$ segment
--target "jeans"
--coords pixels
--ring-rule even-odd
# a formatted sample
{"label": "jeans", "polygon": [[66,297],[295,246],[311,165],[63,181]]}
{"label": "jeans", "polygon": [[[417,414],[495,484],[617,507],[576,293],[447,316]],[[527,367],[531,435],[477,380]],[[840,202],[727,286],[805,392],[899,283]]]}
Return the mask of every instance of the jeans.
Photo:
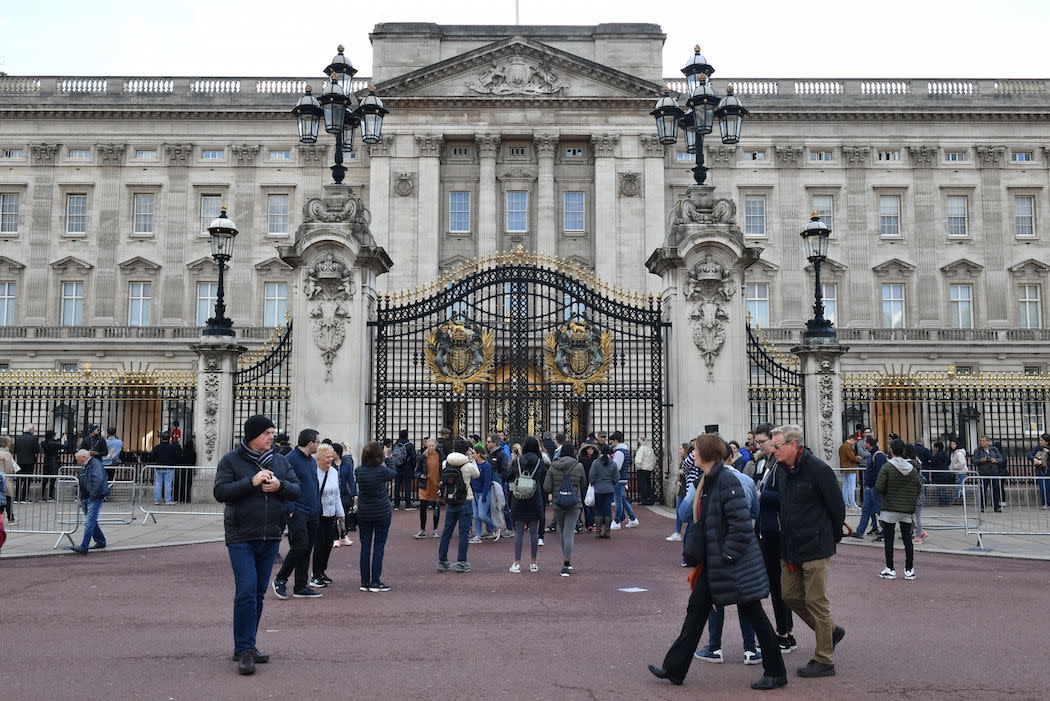
{"label": "jeans", "polygon": [[162,491],[164,497],[163,501],[170,505],[173,501],[172,492],[173,488],[174,470],[170,469],[155,469],[154,503],[162,501]]}
{"label": "jeans", "polygon": [[92,538],[98,544],[102,546],[106,545],[106,539],[98,524],[99,515],[103,502],[102,498],[96,499],[86,499],[82,501],[82,508],[85,514],[84,531],[84,535],[80,547],[86,549],[90,545]]}
{"label": "jeans", "polygon": [[256,646],[256,636],[263,608],[264,596],[269,584],[269,579],[280,541],[275,540],[267,541],[258,540],[231,544],[227,545],[228,552],[234,577],[235,589],[233,617],[234,650],[237,655]]}
{"label": "jeans", "polygon": [[[471,503],[473,515],[474,531],[475,535],[480,538],[485,532],[490,533],[494,530],[494,525],[490,513],[490,506],[488,494],[480,498],[476,492],[475,497]],[[482,530],[482,523],[487,527],[485,531]]]}
{"label": "jeans", "polygon": [[615,488],[616,516],[615,521],[622,522],[626,515],[631,520],[635,520],[635,514],[632,509],[629,502],[626,497],[625,492],[627,485],[627,481],[621,481],[616,483]]}
{"label": "jeans", "polygon": [[1041,506],[1046,507],[1050,504],[1050,477],[1046,471],[1040,471],[1036,470],[1036,478],[1040,499]]}
{"label": "jeans", "polygon": [[[910,570],[914,568],[913,524],[905,522],[900,522],[899,525],[905,552],[905,569]],[[894,569],[893,563],[894,557],[894,523],[881,522],[884,536],[884,548],[886,567],[890,569]]]}
{"label": "jeans", "polygon": [[515,522],[514,560],[518,563],[521,559],[525,529],[528,528],[530,532],[531,560],[535,563],[538,553],[538,541],[541,535],[540,526],[540,521],[536,520],[528,521],[519,521]]}
{"label": "jeans", "polygon": [[843,475],[842,494],[844,503],[848,507],[856,507],[856,489],[857,473],[853,471],[844,470]]}
{"label": "jeans", "polygon": [[[708,649],[713,651],[722,649],[722,633],[724,622],[724,606],[713,605],[708,617],[708,626],[709,632]],[[744,651],[755,651],[755,631],[738,607],[737,611],[743,642]]]}
{"label": "jeans", "polygon": [[438,562],[448,562],[448,552],[453,530],[459,525],[458,562],[467,562],[468,540],[470,523],[472,516],[472,505],[468,502],[461,504],[451,504],[447,505],[444,525],[439,543]]}
{"label": "jeans", "polygon": [[360,567],[361,585],[380,583],[381,579],[385,547],[392,519],[388,518],[382,521],[375,521],[359,520],[358,524],[360,545]]}
{"label": "jeans", "polygon": [[878,527],[876,516],[881,510],[881,496],[877,494],[873,487],[865,487],[864,494],[863,506],[859,524],[856,530],[858,534],[863,535],[870,520],[873,526],[877,529]]}
{"label": "jeans", "polygon": [[681,533],[684,524],[677,514],[678,509],[684,497],[682,496],[676,496],[675,501],[675,510],[676,514],[675,521],[675,533]]}
{"label": "jeans", "polygon": [[293,591],[307,588],[311,552],[317,541],[317,534],[319,527],[319,519],[317,515],[309,518],[298,512],[293,512],[289,517],[287,522],[289,547],[282,566],[275,576],[275,580],[286,581],[294,569],[294,584]]}
{"label": "jeans", "polygon": [[410,469],[406,471],[398,469],[395,475],[393,501],[395,509],[401,505],[402,496],[404,500],[404,505],[407,509],[411,504],[412,498],[412,482],[414,478],[414,472]]}
{"label": "jeans", "polygon": [[955,497],[956,500],[962,500],[964,495],[963,484],[966,477],[968,476],[967,473],[961,473],[956,476],[956,483],[958,486]]}
{"label": "jeans", "polygon": [[579,504],[569,509],[563,509],[555,505],[552,510],[554,523],[561,538],[561,543],[564,561],[570,561],[571,559],[574,547],[575,527],[581,511],[581,505]]}

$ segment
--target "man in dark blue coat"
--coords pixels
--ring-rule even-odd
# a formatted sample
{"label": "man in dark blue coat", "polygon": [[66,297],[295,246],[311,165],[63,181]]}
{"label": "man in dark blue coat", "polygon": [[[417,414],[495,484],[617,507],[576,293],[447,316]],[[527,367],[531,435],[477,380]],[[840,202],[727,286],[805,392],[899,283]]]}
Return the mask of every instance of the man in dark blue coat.
{"label": "man in dark blue coat", "polygon": [[[80,554],[86,554],[89,548],[98,549],[107,547],[106,539],[98,523],[99,514],[105,497],[109,494],[109,488],[104,469],[100,460],[92,456],[88,450],[82,449],[75,454],[75,460],[82,468],[79,478],[79,496],[85,516],[84,534],[81,545],[69,548]],[[96,544],[91,545],[92,538]]]}
{"label": "man in dark blue coat", "polygon": [[296,448],[285,457],[296,474],[301,487],[301,493],[297,500],[289,503],[288,526],[289,550],[280,569],[274,577],[272,590],[278,599],[288,599],[287,578],[294,571],[294,583],[292,595],[297,598],[320,598],[322,593],[308,586],[308,575],[311,553],[316,543],[320,527],[320,486],[317,476],[317,464],[313,457],[319,443],[317,430],[305,429],[300,432]]}

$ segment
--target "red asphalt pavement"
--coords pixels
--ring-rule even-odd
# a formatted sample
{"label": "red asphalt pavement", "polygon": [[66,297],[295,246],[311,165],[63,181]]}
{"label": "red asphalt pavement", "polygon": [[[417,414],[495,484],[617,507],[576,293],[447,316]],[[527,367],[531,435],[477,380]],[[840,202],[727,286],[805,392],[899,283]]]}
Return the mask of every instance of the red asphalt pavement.
{"label": "red asphalt pavement", "polygon": [[744,666],[736,616],[728,615],[723,637],[726,664],[694,663],[683,687],[674,687],[649,675],[645,663],[659,663],[681,624],[688,593],[684,569],[678,566],[679,544],[664,541],[671,522],[641,510],[642,527],[618,531],[609,542],[578,535],[573,577],[558,577],[562,557],[555,536],[540,551],[540,573],[510,574],[512,541],[470,546],[471,574],[435,573],[437,539],[411,540],[418,522],[416,512],[396,512],[382,578],[394,588],[388,593],[358,592],[358,544],[335,550],[328,573],[336,581],[319,600],[267,598],[258,646],[274,658],[251,677],[240,677],[230,659],[232,582],[224,545],[213,544],[5,561],[0,567],[0,700],[11,701],[38,699],[319,699],[323,698],[400,699],[729,699],[747,695],[764,698],[1045,699],[1048,675],[1043,663],[1047,640],[1047,562],[917,553],[918,581],[880,580],[881,550],[843,546],[833,562],[831,597],[833,615],[848,631],[836,654],[837,677],[807,680],[793,674],[813,650],[813,634],[796,619],[800,649],[786,656],[790,685],[764,695],[747,687],[761,675],[761,666]]}

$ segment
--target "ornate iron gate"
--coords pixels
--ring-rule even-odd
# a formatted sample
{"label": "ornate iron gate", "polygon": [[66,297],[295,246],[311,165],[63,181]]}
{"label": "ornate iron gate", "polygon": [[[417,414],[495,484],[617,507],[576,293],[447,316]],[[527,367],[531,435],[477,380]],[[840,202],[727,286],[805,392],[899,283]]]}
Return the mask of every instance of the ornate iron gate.
{"label": "ornate iron gate", "polygon": [[375,326],[374,391],[374,434],[377,438],[392,437],[405,428],[414,442],[437,436],[442,426],[463,437],[505,430],[511,443],[546,430],[563,434],[577,447],[590,431],[621,431],[633,449],[640,438],[647,438],[661,459],[664,442],[663,332],[659,298],[609,288],[576,264],[519,250],[515,253],[490,256],[463,266],[414,293],[380,296]]}
{"label": "ornate iron gate", "polygon": [[805,403],[803,378],[793,357],[775,350],[769,345],[764,343],[757,330],[747,324],[747,348],[750,370],[748,393],[752,427],[762,423],[770,423],[774,425],[796,424],[804,427]]}
{"label": "ornate iron gate", "polygon": [[287,433],[294,428],[290,425],[292,325],[290,320],[285,330],[278,327],[262,349],[244,354],[240,359],[240,369],[234,374],[233,393],[233,433],[235,440],[240,437],[244,421],[256,414],[266,415],[273,421],[279,433]]}

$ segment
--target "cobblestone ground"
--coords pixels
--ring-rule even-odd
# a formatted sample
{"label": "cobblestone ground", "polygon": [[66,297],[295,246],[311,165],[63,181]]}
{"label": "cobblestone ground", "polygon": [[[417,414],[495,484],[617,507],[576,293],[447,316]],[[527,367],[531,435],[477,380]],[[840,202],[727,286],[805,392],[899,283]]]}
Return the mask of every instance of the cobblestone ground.
{"label": "cobblestone ground", "polygon": [[[609,542],[578,536],[575,577],[559,578],[560,552],[553,536],[540,551],[540,573],[509,574],[513,544],[505,541],[470,546],[471,574],[435,573],[437,539],[413,540],[417,514],[396,511],[383,579],[394,588],[388,594],[357,591],[358,544],[336,550],[328,573],[336,580],[321,600],[267,600],[258,646],[275,658],[252,677],[239,677],[230,659],[232,583],[224,546],[216,544],[5,561],[0,566],[0,687],[3,699],[260,699],[275,698],[454,699],[715,699],[754,695],[746,686],[761,675],[761,667],[744,667],[735,616],[728,616],[724,636],[727,664],[695,663],[683,687],[673,687],[648,675],[645,663],[658,662],[680,626],[688,593],[676,543],[665,543],[667,520],[650,516],[636,529],[618,531]],[[799,622],[796,632],[801,648],[786,657],[791,677],[787,688],[769,693],[774,698],[1044,699],[1047,674],[1040,661],[1046,642],[1046,563],[918,553],[918,581],[878,580],[882,552],[871,548],[842,548],[834,562],[831,592],[834,617],[848,632],[836,655],[838,677],[806,681],[793,674],[812,650],[813,635]]]}

